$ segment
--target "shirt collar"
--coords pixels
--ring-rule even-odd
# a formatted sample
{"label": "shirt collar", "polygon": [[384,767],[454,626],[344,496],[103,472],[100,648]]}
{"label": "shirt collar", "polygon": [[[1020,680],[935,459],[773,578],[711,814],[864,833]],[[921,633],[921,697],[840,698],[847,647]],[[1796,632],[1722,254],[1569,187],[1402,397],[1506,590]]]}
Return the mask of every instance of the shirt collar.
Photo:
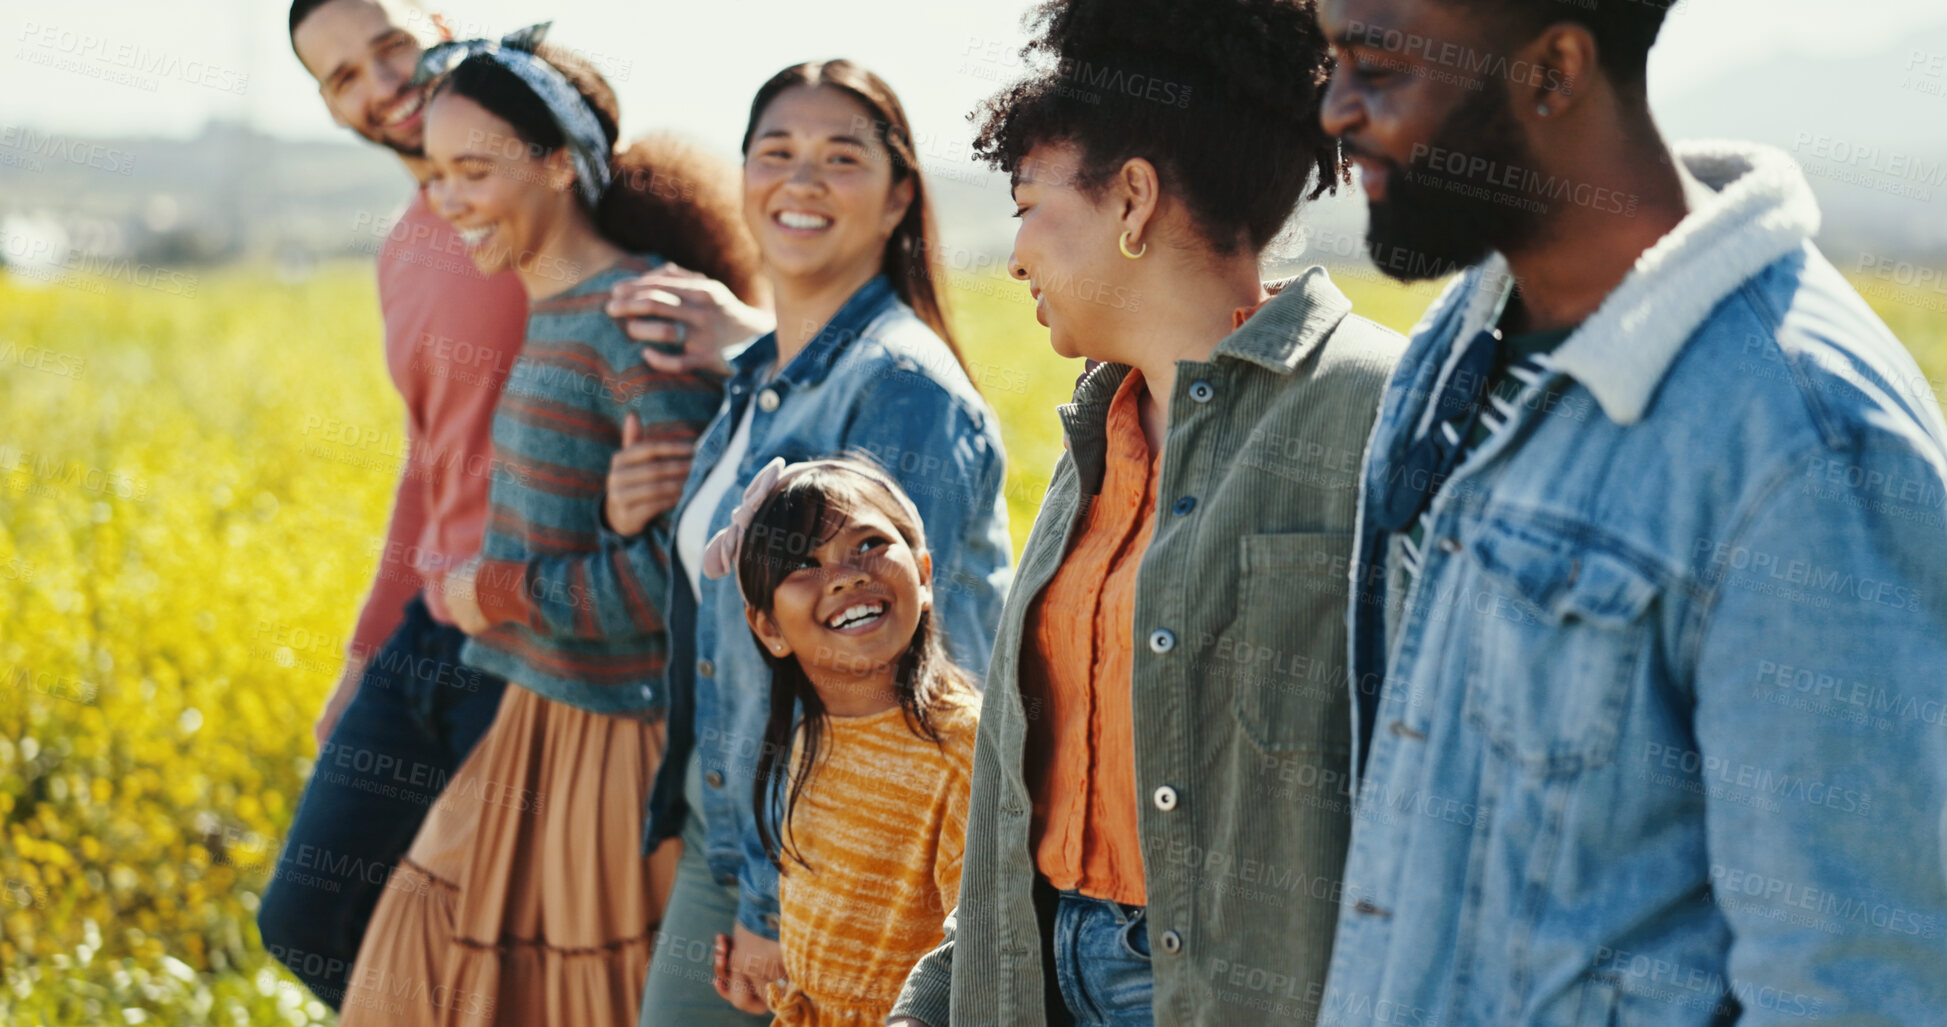
{"label": "shirt collar", "polygon": [[[858,289],[776,377],[795,386],[807,387],[819,384],[828,376],[838,356],[875,320],[899,299],[886,275],[878,274]],[[776,359],[778,350],[777,332],[773,331],[759,338],[730,360],[738,380],[751,380]]]}
{"label": "shirt collar", "polygon": [[[1289,374],[1351,313],[1351,303],[1331,281],[1324,267],[1313,267],[1290,279],[1265,284],[1270,296],[1253,307],[1234,309],[1234,331],[1218,344],[1211,360],[1237,359],[1253,363],[1279,374]],[[1105,428],[1110,404],[1132,370],[1128,365],[1103,362],[1082,378],[1071,402],[1059,407],[1069,451],[1077,466],[1083,493],[1098,494],[1104,473]]]}
{"label": "shirt collar", "polygon": [[1234,331],[1217,345],[1211,360],[1232,358],[1254,363],[1278,374],[1291,374],[1312,350],[1324,341],[1351,312],[1351,302],[1337,288],[1324,268],[1315,266],[1290,279],[1266,284],[1270,297],[1251,309],[1238,308]]}

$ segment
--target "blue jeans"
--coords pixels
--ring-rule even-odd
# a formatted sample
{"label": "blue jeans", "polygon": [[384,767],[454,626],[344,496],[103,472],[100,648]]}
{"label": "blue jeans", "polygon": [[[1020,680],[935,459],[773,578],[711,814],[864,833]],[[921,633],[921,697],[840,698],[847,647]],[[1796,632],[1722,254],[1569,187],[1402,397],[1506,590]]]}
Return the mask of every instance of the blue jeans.
{"label": "blue jeans", "polygon": [[1070,890],[1060,892],[1054,925],[1054,957],[1059,994],[1078,1027],[1148,1027],[1153,1024],[1152,1002],[1153,978],[1144,907],[1130,907]]}
{"label": "blue jeans", "polygon": [[495,718],[506,681],[460,663],[464,633],[434,620],[417,596],[405,606],[402,623],[369,661],[358,688],[322,750],[296,812],[257,918],[264,947],[326,1004],[338,1009],[368,923],[397,862],[406,852],[436,797]]}

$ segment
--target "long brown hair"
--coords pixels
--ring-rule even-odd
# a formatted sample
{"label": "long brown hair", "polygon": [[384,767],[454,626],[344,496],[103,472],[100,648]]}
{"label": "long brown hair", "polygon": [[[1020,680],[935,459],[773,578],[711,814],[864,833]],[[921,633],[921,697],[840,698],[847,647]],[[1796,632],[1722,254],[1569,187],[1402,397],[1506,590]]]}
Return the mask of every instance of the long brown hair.
{"label": "long brown hair", "polygon": [[[755,510],[739,555],[738,580],[747,602],[765,615],[773,612],[775,591],[797,566],[800,558],[818,548],[837,530],[834,519],[865,507],[884,513],[914,553],[926,550],[924,528],[895,497],[901,486],[865,455],[826,460],[782,485]],[[757,645],[771,672],[769,710],[753,786],[753,804],[760,843],[775,867],[787,856],[808,868],[791,835],[792,814],[817,765],[829,715],[816,688],[794,655],[777,656]],[[908,727],[916,737],[938,744],[943,742],[935,718],[942,709],[977,693],[970,675],[954,663],[930,610],[920,615],[912,638],[895,666],[893,688]],[[794,719],[802,707],[802,738],[793,759]]]}
{"label": "long brown hair", "polygon": [[[611,156],[611,183],[591,213],[603,238],[632,253],[652,253],[720,281],[747,303],[758,302],[761,286],[759,253],[742,215],[736,168],[675,136],[657,134],[638,140]],[[477,103],[510,125],[536,158],[548,155],[565,144],[564,135],[540,97],[514,74],[489,56],[469,57],[435,83],[428,95],[448,89]],[[561,73],[589,105],[612,150],[619,136],[619,105],[613,90],[590,62],[566,48],[543,43],[534,52]]]}
{"label": "long brown hair", "polygon": [[965,360],[947,324],[941,294],[935,279],[931,258],[938,250],[936,227],[907,116],[893,89],[873,73],[848,59],[806,62],[783,69],[761,86],[753,99],[741,149],[747,157],[759,119],[774,99],[789,88],[827,86],[844,92],[871,113],[875,136],[890,154],[893,184],[909,179],[913,182],[913,199],[887,243],[880,266],[899,296],[944,342],[965,370]]}

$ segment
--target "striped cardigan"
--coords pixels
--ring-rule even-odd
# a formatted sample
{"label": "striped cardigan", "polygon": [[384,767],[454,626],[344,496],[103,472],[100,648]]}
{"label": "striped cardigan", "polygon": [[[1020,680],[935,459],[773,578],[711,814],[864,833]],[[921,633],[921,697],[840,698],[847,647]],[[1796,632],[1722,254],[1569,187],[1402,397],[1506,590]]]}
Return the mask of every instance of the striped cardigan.
{"label": "striped cardigan", "polygon": [[669,526],[666,515],[630,539],[606,529],[602,516],[605,478],[628,412],[638,415],[645,439],[696,437],[722,398],[720,375],[655,373],[640,360],[641,347],[603,310],[612,286],[661,264],[660,258],[639,255],[621,262],[530,308],[526,338],[496,411],[490,506],[477,585],[480,607],[494,627],[468,641],[463,660],[554,700],[600,713],[636,713],[665,706],[661,681],[668,647],[661,603],[669,591]]}

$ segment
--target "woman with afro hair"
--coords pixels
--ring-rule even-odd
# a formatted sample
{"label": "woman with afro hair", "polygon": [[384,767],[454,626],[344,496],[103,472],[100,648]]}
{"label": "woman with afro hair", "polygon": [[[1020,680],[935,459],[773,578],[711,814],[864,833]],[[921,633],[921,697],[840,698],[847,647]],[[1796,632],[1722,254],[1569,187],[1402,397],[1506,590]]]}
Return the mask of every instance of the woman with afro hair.
{"label": "woman with afro hair", "polygon": [[1067,441],[1002,613],[980,718],[961,889],[942,944],[912,970],[890,1024],[1311,1024],[1328,964],[1350,824],[1353,730],[1345,661],[1357,471],[1402,339],[1358,316],[1321,267],[1265,284],[1260,258],[1299,205],[1346,182],[1348,164],[1318,118],[1332,59],[1309,0],[1054,0],[1030,12],[1029,77],[1000,91],[978,111],[977,155],[1011,176],[1018,228],[1010,271],[1029,286],[1057,353],[1097,361],[1060,412]]}

